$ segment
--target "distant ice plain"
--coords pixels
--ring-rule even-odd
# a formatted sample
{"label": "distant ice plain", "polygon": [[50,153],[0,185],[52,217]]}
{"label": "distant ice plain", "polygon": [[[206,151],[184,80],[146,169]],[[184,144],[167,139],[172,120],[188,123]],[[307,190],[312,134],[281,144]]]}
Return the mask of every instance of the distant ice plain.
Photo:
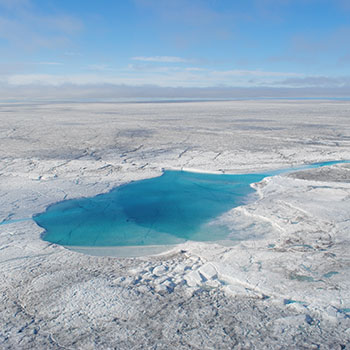
{"label": "distant ice plain", "polygon": [[[219,219],[249,234],[251,239],[231,247],[202,243],[186,243],[163,255],[133,259],[121,259],[84,255],[40,240],[41,229],[31,220],[0,226],[0,322],[0,347],[6,349],[55,349],[70,348],[87,349],[130,348],[191,349],[233,349],[298,349],[302,348],[335,349],[350,345],[350,273],[349,264],[350,238],[350,164],[344,164],[265,179],[256,186],[259,198],[256,202],[229,212]],[[55,202],[65,199],[96,195],[123,183],[159,175],[162,168],[182,168],[225,173],[244,173],[282,168],[320,161],[350,159],[350,101],[282,101],[238,101],[167,103],[74,103],[0,104],[0,193],[0,221],[28,218]]]}

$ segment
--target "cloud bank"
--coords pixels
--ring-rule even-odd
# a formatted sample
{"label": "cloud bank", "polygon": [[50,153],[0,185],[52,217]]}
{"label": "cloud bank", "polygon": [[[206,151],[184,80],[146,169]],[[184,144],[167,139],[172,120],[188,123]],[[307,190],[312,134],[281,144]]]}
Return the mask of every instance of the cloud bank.
{"label": "cloud bank", "polygon": [[65,83],[61,85],[44,85],[40,84],[20,85],[16,85],[4,84],[0,85],[0,99],[2,102],[12,100],[48,100],[52,101],[59,100],[75,100],[77,101],[87,99],[95,100],[124,99],[141,99],[145,98],[156,99],[185,99],[189,98],[194,99],[227,99],[272,98],[333,98],[350,97],[350,85],[330,88],[328,87],[273,87],[269,86],[253,87],[205,87],[201,88],[197,87],[163,87],[152,85],[143,85],[137,86],[110,84],[90,84],[80,85],[69,83]]}

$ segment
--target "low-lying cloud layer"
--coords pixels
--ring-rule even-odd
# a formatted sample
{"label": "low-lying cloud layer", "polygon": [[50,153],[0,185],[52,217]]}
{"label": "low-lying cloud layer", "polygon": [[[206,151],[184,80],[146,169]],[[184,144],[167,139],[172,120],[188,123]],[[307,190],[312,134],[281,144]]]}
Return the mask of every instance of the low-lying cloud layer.
{"label": "low-lying cloud layer", "polygon": [[53,86],[38,84],[22,85],[14,86],[16,85],[2,84],[0,88],[1,101],[12,100],[69,100],[90,99],[94,100],[103,99],[137,99],[141,98],[160,99],[180,99],[192,98],[204,99],[256,98],[317,98],[328,97],[333,98],[350,96],[350,85],[339,87],[299,87],[295,88],[287,87],[206,87],[202,88],[194,87],[163,87],[152,85],[132,86],[128,85],[106,84],[89,84],[81,85],[65,83],[61,85]]}

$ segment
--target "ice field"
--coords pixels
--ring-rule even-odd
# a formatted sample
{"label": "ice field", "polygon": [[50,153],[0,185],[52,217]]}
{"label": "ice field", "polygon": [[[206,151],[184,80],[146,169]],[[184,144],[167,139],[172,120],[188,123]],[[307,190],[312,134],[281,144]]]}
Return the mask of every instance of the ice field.
{"label": "ice field", "polygon": [[350,164],[343,163],[263,177],[254,182],[255,198],[223,213],[215,223],[235,232],[236,241],[229,245],[212,242],[181,241],[169,251],[154,250],[155,255],[132,258],[120,258],[120,247],[76,246],[73,250],[41,239],[44,230],[32,218],[57,202],[90,198],[132,181],[155,178],[167,169],[226,174],[262,173],[320,162],[350,159],[350,101],[262,101],[237,101],[156,103],[0,103],[0,223],[0,245],[0,348],[5,349],[282,349],[345,349],[350,346]]}

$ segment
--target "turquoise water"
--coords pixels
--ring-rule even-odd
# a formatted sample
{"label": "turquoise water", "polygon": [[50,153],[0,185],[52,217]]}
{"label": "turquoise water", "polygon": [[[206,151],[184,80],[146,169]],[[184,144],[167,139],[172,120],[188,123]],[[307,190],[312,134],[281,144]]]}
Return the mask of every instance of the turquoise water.
{"label": "turquoise water", "polygon": [[216,218],[233,208],[246,203],[249,197],[254,191],[249,185],[258,182],[267,176],[277,175],[292,170],[299,170],[338,163],[340,161],[313,164],[296,168],[273,171],[268,173],[235,175],[194,173],[182,171],[166,171],[159,177],[129,183],[116,188],[108,193],[89,198],[82,198],[60,202],[51,206],[44,212],[33,217],[37,224],[46,230],[42,238],[46,241],[67,246],[86,246],[93,247],[166,245],[177,244],[188,240],[201,241],[216,241],[228,239],[229,232],[228,228],[215,222]]}

